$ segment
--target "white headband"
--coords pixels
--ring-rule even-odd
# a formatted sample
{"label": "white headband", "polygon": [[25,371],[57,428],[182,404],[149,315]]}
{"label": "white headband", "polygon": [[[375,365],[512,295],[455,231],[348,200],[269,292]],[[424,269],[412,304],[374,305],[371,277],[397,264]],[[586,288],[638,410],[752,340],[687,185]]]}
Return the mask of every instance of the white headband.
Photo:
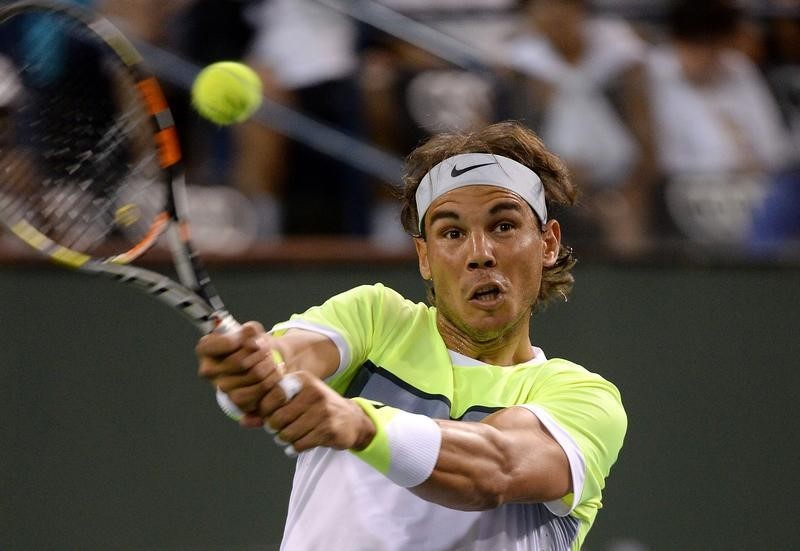
{"label": "white headband", "polygon": [[547,212],[545,202],[544,188],[538,175],[529,168],[516,161],[503,156],[485,153],[467,153],[450,157],[437,164],[423,177],[416,191],[416,203],[419,221],[419,230],[423,231],[423,220],[428,209],[435,199],[452,190],[471,185],[490,185],[507,189],[517,194],[530,205],[543,224],[547,221]]}

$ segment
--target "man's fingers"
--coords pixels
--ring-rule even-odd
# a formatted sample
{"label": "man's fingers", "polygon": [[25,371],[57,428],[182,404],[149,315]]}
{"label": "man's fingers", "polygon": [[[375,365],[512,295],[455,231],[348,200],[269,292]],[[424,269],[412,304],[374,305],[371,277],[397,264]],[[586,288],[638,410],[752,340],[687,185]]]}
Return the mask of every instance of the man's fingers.
{"label": "man's fingers", "polygon": [[214,379],[220,376],[238,374],[245,372],[260,365],[259,373],[264,376],[274,369],[279,369],[282,375],[285,366],[282,357],[278,351],[271,346],[271,342],[263,336],[250,338],[238,348],[223,356],[200,356],[199,372],[200,376],[210,379]]}
{"label": "man's fingers", "polygon": [[248,321],[241,326],[241,332],[246,336],[264,335],[266,332],[262,324],[256,321]]}
{"label": "man's fingers", "polygon": [[[215,386],[238,411],[257,415],[260,402],[282,380],[284,372],[284,365],[279,354],[275,354],[265,351],[260,362],[251,368],[243,372],[229,373],[227,372],[211,377]],[[283,393],[296,394],[302,385],[292,377],[288,380],[290,388]],[[233,369],[241,369],[237,366],[242,362],[232,361],[234,365]],[[224,370],[224,367],[214,366],[214,370]],[[281,361],[276,365],[275,358]]]}
{"label": "man's fingers", "polygon": [[[289,411],[301,412],[303,407],[307,407],[313,403],[313,396],[317,396],[311,377],[301,372],[293,372],[275,381],[274,387],[264,396],[259,405],[259,413],[265,418],[269,418],[279,409],[289,405],[295,406]],[[296,402],[302,402],[299,406]]]}
{"label": "man's fingers", "polygon": [[285,371],[285,363],[281,354],[274,346],[271,342],[262,337],[257,339],[252,339],[246,343],[245,349],[246,351],[244,356],[241,360],[241,366],[245,369],[250,369],[257,365],[265,362],[281,372],[282,375]]}
{"label": "man's fingers", "polygon": [[275,441],[280,445],[292,447],[292,452],[297,453],[321,446],[340,448],[344,447],[343,441],[348,435],[338,433],[335,428],[335,423],[331,423],[329,419],[325,418],[322,412],[323,408],[313,406],[305,411],[275,434]]}
{"label": "man's fingers", "polygon": [[239,422],[242,427],[249,428],[261,428],[263,425],[263,421],[260,416],[251,413],[247,413],[239,419]]}
{"label": "man's fingers", "polygon": [[298,438],[291,443],[292,450],[295,454],[320,446],[328,446],[332,441],[328,433],[324,433],[318,430],[311,430],[299,438]]}
{"label": "man's fingers", "polygon": [[248,350],[240,349],[235,349],[230,354],[221,357],[207,356],[201,356],[199,366],[199,376],[209,379],[215,379],[224,375],[230,375],[241,374],[247,370],[242,365],[243,360],[251,354]]}
{"label": "man's fingers", "polygon": [[[217,377],[214,382],[218,389],[228,394],[231,400],[242,410],[248,412],[256,412],[260,403],[268,393],[281,384],[285,378],[280,370],[273,365],[259,365],[242,374]],[[297,393],[301,387],[301,383],[295,382],[293,377],[289,379],[290,387],[289,392]],[[287,391],[280,390],[285,395]]]}
{"label": "man's fingers", "polygon": [[217,376],[214,380],[215,386],[226,393],[237,388],[256,386],[260,384],[264,379],[256,372],[252,370],[231,374],[225,374]]}
{"label": "man's fingers", "polygon": [[259,402],[263,396],[264,392],[260,385],[253,385],[246,387],[239,387],[226,392],[232,402],[233,402],[244,412],[248,412],[257,413]]}
{"label": "man's fingers", "polygon": [[274,438],[276,444],[284,446],[292,445],[295,451],[301,451],[295,445],[297,441],[305,438],[315,430],[315,418],[304,412],[286,426],[282,430],[276,431],[270,426],[271,430],[275,431]]}
{"label": "man's fingers", "polygon": [[200,338],[195,348],[196,355],[201,358],[206,357],[222,357],[230,354],[241,348],[242,339],[241,332],[230,332],[232,333],[221,334],[211,333]]}
{"label": "man's fingers", "polygon": [[211,357],[223,357],[229,355],[243,347],[247,343],[255,342],[259,337],[265,334],[264,328],[260,323],[251,321],[242,325],[239,330],[226,333],[211,333],[203,336],[199,340],[195,350],[198,357],[210,356]]}
{"label": "man's fingers", "polygon": [[[294,373],[283,378],[259,405],[259,413],[263,415],[265,409],[274,408],[270,414],[265,415],[270,429],[276,432],[277,443],[284,446],[292,445],[292,452],[300,452],[316,447],[324,446],[339,449],[346,449],[353,446],[359,436],[359,419],[364,414],[360,408],[328,387],[319,379],[307,373]],[[291,395],[297,382],[298,393],[290,401],[285,402],[286,395]],[[289,388],[282,391],[281,386]]]}
{"label": "man's fingers", "polygon": [[275,431],[279,431],[291,423],[315,404],[319,395],[312,378],[303,373],[298,372],[289,374],[277,381],[275,385],[259,404],[259,412],[268,422]]}

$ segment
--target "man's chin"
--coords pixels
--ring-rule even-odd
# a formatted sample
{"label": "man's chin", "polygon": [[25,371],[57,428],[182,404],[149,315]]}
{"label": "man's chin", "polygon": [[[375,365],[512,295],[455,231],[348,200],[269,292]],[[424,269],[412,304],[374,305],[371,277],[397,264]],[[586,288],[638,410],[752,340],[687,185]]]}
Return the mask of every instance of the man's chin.
{"label": "man's chin", "polygon": [[511,322],[506,318],[500,318],[492,316],[479,319],[472,319],[465,322],[465,328],[472,340],[479,343],[484,342],[489,342],[495,340],[505,334],[511,327]]}

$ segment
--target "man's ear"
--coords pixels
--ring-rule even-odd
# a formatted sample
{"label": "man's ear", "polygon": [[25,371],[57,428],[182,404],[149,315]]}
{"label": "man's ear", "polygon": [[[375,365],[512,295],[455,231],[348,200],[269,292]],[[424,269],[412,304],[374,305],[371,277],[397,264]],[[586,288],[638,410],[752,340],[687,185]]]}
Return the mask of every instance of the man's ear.
{"label": "man's ear", "polygon": [[546,223],[545,227],[542,231],[543,248],[542,249],[542,262],[544,267],[550,267],[554,265],[558,259],[561,241],[561,235],[560,226],[557,220],[551,220]]}
{"label": "man's ear", "polygon": [[424,280],[431,280],[431,273],[427,253],[427,244],[423,237],[414,237],[414,243],[418,258],[419,270],[421,275]]}

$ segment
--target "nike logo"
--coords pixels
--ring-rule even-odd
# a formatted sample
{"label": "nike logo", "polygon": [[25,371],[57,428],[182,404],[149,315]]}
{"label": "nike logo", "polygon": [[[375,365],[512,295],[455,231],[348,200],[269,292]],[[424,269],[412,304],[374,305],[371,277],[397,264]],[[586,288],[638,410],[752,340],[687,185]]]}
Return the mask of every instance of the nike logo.
{"label": "nike logo", "polygon": [[454,165],[451,171],[451,177],[455,178],[462,175],[467,172],[474,169],[485,166],[496,164],[498,164],[494,162],[490,162],[488,163],[478,164],[466,167],[467,168],[459,169]]}

